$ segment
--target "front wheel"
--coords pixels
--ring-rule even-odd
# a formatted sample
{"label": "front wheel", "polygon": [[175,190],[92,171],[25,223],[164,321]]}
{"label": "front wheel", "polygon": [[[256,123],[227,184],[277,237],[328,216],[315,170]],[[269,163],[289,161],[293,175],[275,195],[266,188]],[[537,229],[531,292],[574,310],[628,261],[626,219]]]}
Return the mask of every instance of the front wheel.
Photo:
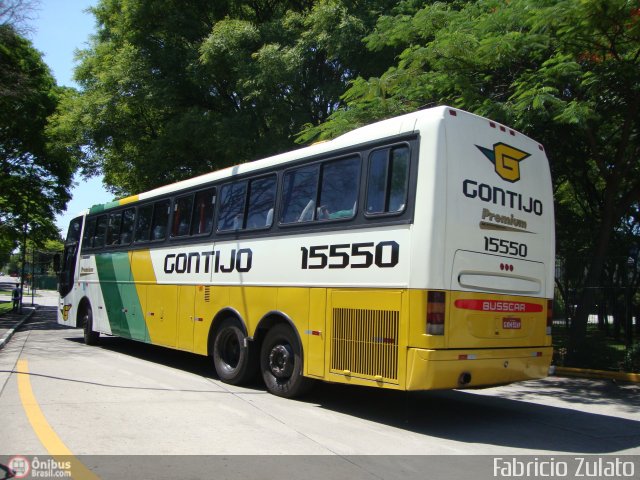
{"label": "front wheel", "polygon": [[96,345],[99,341],[100,333],[93,330],[93,324],[92,309],[90,305],[86,305],[84,314],[83,318],[84,332],[84,343],[87,345]]}
{"label": "front wheel", "polygon": [[275,395],[288,398],[304,395],[313,385],[313,380],[302,376],[302,354],[300,345],[295,334],[289,326],[282,324],[277,324],[267,334],[262,345],[260,357],[260,364],[263,379],[268,390]]}
{"label": "front wheel", "polygon": [[216,371],[221,380],[229,384],[238,385],[250,382],[257,372],[257,362],[253,353],[253,345],[249,344],[245,346],[245,336],[237,321],[230,318],[223,321],[216,334],[213,347],[213,360]]}

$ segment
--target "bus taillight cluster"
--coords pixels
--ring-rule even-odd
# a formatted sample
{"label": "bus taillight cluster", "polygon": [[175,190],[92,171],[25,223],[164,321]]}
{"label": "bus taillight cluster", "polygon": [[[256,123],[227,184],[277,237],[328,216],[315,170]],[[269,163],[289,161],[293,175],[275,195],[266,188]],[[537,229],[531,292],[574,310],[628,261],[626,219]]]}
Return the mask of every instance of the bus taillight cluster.
{"label": "bus taillight cluster", "polygon": [[446,297],[445,292],[439,291],[429,291],[427,297],[427,333],[431,335],[444,335],[444,328],[446,309],[445,305]]}

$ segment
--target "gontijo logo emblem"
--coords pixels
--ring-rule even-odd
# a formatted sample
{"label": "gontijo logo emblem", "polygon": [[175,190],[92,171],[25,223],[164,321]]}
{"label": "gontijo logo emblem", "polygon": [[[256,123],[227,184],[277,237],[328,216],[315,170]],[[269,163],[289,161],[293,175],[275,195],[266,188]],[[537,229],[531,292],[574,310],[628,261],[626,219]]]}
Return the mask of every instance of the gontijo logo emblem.
{"label": "gontijo logo emblem", "polygon": [[520,179],[520,174],[519,163],[530,156],[530,154],[509,145],[500,142],[493,145],[493,150],[476,145],[476,146],[495,166],[495,172],[504,180],[514,183]]}

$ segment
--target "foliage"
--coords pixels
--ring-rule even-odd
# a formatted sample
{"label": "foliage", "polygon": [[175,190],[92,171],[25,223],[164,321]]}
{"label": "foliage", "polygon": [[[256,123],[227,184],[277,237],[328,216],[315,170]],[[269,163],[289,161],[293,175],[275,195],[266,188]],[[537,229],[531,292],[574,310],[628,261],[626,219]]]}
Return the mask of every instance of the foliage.
{"label": "foliage", "polygon": [[628,349],[625,355],[623,366],[624,371],[629,372],[640,373],[640,341]]}
{"label": "foliage", "polygon": [[15,31],[22,34],[28,30],[27,23],[32,19],[34,11],[37,7],[38,0],[0,0],[0,25],[9,25],[13,27]]}
{"label": "foliage", "polygon": [[640,8],[631,0],[521,0],[515,1],[481,0],[476,2],[436,2],[425,5],[410,1],[401,2],[393,14],[380,17],[375,31],[364,40],[371,51],[387,47],[403,47],[396,64],[377,77],[355,79],[343,96],[346,106],[333,113],[325,124],[305,129],[298,140],[330,138],[354,126],[435,104],[451,104],[513,126],[544,143],[551,162],[556,196],[558,253],[576,259],[575,267],[578,308],[572,322],[574,343],[569,350],[574,353],[585,335],[587,317],[594,305],[590,290],[601,285],[603,273],[614,269],[605,264],[607,256],[620,256],[620,248],[639,248],[638,236],[621,235],[631,218],[636,218],[640,199],[640,29]]}
{"label": "foliage", "polygon": [[69,198],[69,192],[74,166],[64,151],[50,144],[45,131],[48,118],[55,110],[62,91],[57,86],[39,52],[34,49],[30,42],[21,36],[9,25],[0,25],[0,172],[0,244],[3,251],[11,251],[26,233],[35,241],[58,237],[54,221],[55,214],[63,210]]}
{"label": "foliage", "polygon": [[101,171],[110,190],[120,195],[138,192],[223,167],[290,149],[295,135],[306,123],[319,124],[340,105],[340,97],[349,79],[360,73],[367,75],[379,74],[390,53],[386,50],[368,57],[360,39],[372,29],[378,15],[391,0],[361,2],[345,0],[296,1],[292,0],[210,2],[205,0],[140,2],[133,0],[103,0],[92,10],[98,22],[98,32],[88,49],[80,52],[76,78],[83,91],[65,97],[51,131],[57,142],[82,163],[85,175]]}

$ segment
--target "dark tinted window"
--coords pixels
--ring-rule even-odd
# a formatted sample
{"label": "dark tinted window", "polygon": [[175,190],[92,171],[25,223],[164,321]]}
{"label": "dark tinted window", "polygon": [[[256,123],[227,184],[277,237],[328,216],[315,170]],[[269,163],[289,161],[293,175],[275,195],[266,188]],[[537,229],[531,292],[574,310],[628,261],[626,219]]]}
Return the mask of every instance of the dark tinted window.
{"label": "dark tinted window", "polygon": [[153,216],[151,227],[151,240],[154,241],[165,240],[167,233],[167,229],[169,218],[170,200],[165,200],[154,203]]}
{"label": "dark tinted window", "polygon": [[[318,220],[322,221],[354,217],[360,180],[360,157],[351,157],[304,167],[286,172],[284,176],[282,223],[304,222]],[[321,178],[319,193],[318,191],[318,178]]]}
{"label": "dark tinted window", "polygon": [[273,222],[273,216],[275,201],[277,182],[275,175],[267,177],[250,180],[249,191],[249,200],[247,212],[246,229],[252,229],[270,227]]}
{"label": "dark tinted window", "polygon": [[220,209],[217,226],[217,231],[228,231],[241,229],[243,226],[243,217],[246,193],[247,181],[226,185],[221,188],[220,193],[220,200],[221,204]]}
{"label": "dark tinted window", "polygon": [[283,183],[283,207],[281,219],[281,223],[287,224],[288,223],[300,222],[313,220],[317,197],[318,175],[319,177],[320,166],[316,164],[289,171],[285,173]]}
{"label": "dark tinted window", "polygon": [[316,212],[316,219],[321,220],[327,220],[345,218],[352,218],[355,214],[358,189],[360,178],[360,159],[357,157],[341,160],[323,164],[319,206]]}
{"label": "dark tinted window", "polygon": [[142,241],[146,241],[150,240],[151,223],[153,216],[153,204],[150,204],[139,207],[138,210],[137,219],[136,223],[134,241],[138,242]]}
{"label": "dark tinted window", "polygon": [[120,245],[120,233],[122,218],[122,212],[118,212],[116,213],[111,213],[109,216],[109,221],[106,245]]}
{"label": "dark tinted window", "polygon": [[410,151],[405,145],[399,147],[382,149],[374,152],[370,155],[368,177],[366,214],[397,213],[404,211],[406,205],[408,188]]}
{"label": "dark tinted window", "polygon": [[96,218],[88,218],[84,231],[83,236],[82,247],[83,249],[88,248],[92,248],[93,244],[93,239],[95,231],[96,222]]}
{"label": "dark tinted window", "polygon": [[134,227],[135,219],[135,208],[131,208],[124,211],[122,215],[121,233],[120,240],[120,245],[127,245],[131,243],[133,236]]}
{"label": "dark tinted window", "polygon": [[69,244],[79,242],[80,238],[80,233],[82,225],[82,218],[80,217],[72,220],[69,226],[66,238],[65,244]]}
{"label": "dark tinted window", "polygon": [[215,200],[215,190],[214,188],[196,193],[191,226],[191,235],[197,235],[210,233],[212,229]]}
{"label": "dark tinted window", "polygon": [[191,220],[194,197],[193,195],[188,195],[186,196],[179,197],[175,200],[174,207],[173,222],[171,236],[176,237],[189,235],[190,231],[190,222]]}
{"label": "dark tinted window", "polygon": [[108,219],[107,215],[100,215],[97,219],[95,234],[93,238],[93,248],[100,248],[105,246],[106,236],[108,223]]}

